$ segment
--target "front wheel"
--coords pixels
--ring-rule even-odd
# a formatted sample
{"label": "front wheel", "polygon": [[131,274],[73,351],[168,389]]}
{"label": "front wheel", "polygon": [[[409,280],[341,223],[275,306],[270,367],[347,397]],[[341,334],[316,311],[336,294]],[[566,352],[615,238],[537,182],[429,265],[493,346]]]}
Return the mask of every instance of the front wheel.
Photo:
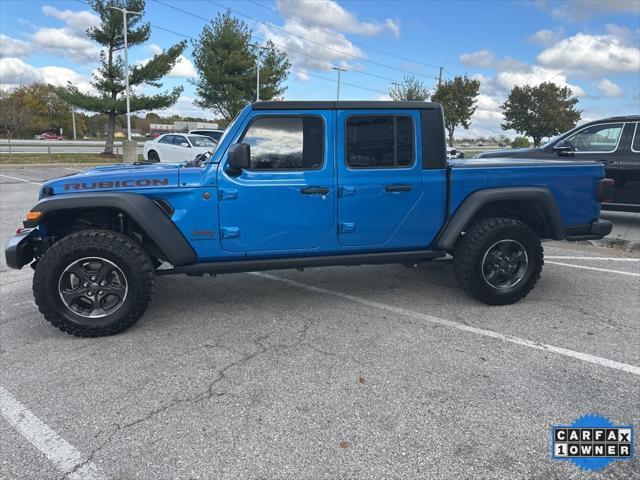
{"label": "front wheel", "polygon": [[540,276],[543,264],[543,249],[537,234],[526,224],[514,218],[486,218],[472,225],[455,246],[453,265],[456,278],[462,289],[484,303],[492,305],[501,305],[512,304],[525,297],[534,287]]}
{"label": "front wheel", "polygon": [[64,332],[77,336],[94,337],[115,334],[133,325],[144,313],[152,298],[154,282],[154,270],[152,262],[142,247],[125,235],[107,230],[85,230],[70,235],[55,243],[41,258],[36,266],[33,282],[33,292],[36,303],[47,321]]}

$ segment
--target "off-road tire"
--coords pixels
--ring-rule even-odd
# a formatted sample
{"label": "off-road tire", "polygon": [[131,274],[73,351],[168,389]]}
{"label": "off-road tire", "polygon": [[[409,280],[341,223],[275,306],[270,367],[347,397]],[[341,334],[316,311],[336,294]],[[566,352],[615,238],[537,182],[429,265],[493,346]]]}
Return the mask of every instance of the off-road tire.
{"label": "off-road tire", "polygon": [[160,162],[160,160],[159,156],[157,152],[153,150],[152,150],[147,153],[148,160],[149,162],[156,163]]}
{"label": "off-road tire", "polygon": [[[140,245],[125,235],[108,230],[84,230],[72,234],[56,242],[38,261],[33,280],[33,292],[35,301],[46,320],[59,329],[69,334],[85,337],[107,336],[121,332],[135,323],[144,313],[152,299],[155,277],[153,265],[149,257]],[[59,282],[65,268],[74,262],[87,257],[100,257],[116,265],[125,274],[128,291],[122,304],[117,310],[101,318],[87,318],[75,313],[63,303],[59,290]]]}
{"label": "off-road tire", "polygon": [[[454,250],[453,266],[456,279],[460,287],[467,293],[485,304],[494,305],[505,305],[514,303],[525,297],[534,287],[540,276],[543,264],[543,249],[538,235],[529,226],[517,219],[497,217],[483,219],[473,224],[458,241]],[[483,274],[483,261],[487,252],[500,240],[512,240],[521,244],[525,249],[528,259],[526,270],[520,281],[511,287],[499,289],[489,284]]]}

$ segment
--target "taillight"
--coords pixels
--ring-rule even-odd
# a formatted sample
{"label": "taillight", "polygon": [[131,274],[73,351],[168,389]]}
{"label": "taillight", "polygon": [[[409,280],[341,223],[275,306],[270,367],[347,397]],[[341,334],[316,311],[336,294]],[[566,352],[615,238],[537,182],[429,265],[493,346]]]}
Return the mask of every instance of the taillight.
{"label": "taillight", "polygon": [[615,183],[613,179],[608,178],[604,178],[598,181],[597,190],[597,199],[602,203],[607,203],[613,201],[614,191],[614,187]]}

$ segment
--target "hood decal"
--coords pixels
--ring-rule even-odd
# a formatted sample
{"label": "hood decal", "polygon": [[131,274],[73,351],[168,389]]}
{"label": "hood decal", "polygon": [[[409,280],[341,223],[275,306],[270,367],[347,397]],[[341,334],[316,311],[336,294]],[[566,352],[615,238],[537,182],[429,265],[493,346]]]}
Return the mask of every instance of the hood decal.
{"label": "hood decal", "polygon": [[103,180],[99,181],[72,183],[68,183],[64,184],[64,191],[74,191],[100,189],[123,188],[148,187],[157,186],[169,186],[169,178],[143,178],[141,179],[129,179],[110,181]]}

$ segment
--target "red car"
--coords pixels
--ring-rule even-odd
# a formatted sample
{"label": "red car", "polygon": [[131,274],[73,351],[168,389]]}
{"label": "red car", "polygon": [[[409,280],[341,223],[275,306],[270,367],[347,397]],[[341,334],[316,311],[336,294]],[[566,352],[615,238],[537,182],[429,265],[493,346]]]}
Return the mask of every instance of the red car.
{"label": "red car", "polygon": [[59,135],[55,133],[46,132],[39,135],[36,135],[35,138],[37,140],[57,140],[61,141],[66,140],[64,136]]}

